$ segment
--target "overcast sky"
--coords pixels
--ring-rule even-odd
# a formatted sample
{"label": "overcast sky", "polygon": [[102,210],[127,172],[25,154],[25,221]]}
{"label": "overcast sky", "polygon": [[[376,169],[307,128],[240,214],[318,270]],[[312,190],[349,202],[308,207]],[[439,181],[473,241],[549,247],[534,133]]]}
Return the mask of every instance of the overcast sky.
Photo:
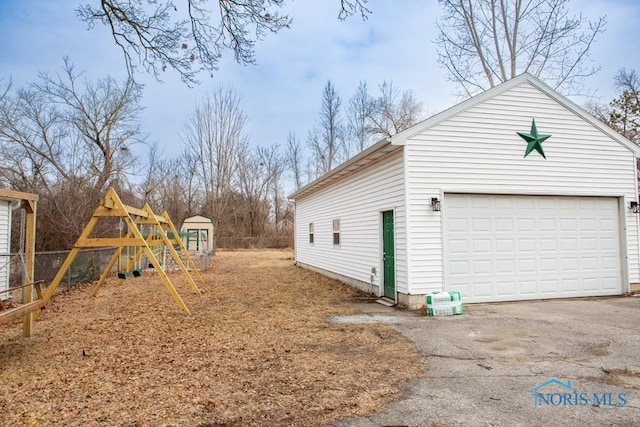
{"label": "overcast sky", "polygon": [[[283,11],[293,18],[293,28],[269,36],[255,46],[257,66],[241,66],[233,62],[232,54],[227,54],[213,77],[202,75],[200,85],[191,89],[186,87],[175,73],[167,71],[161,84],[148,75],[139,78],[145,85],[141,118],[150,142],[157,141],[167,156],[178,155],[181,142],[179,135],[187,117],[206,92],[218,85],[232,86],[242,97],[242,106],[249,119],[249,135],[252,145],[285,144],[287,136],[293,130],[303,142],[318,116],[322,90],[328,80],[333,82],[345,105],[360,81],[366,81],[372,93],[385,78],[400,89],[411,89],[429,113],[436,113],[458,102],[453,84],[446,80],[444,70],[437,64],[435,24],[441,12],[436,0],[369,0],[373,13],[366,22],[355,16],[344,22],[337,20],[339,0],[298,0],[289,2]],[[90,31],[74,16],[79,0],[40,0],[18,1],[0,0],[0,79],[11,76],[17,86],[36,80],[37,71],[61,72],[64,56],[68,56],[89,78],[96,79],[110,75],[123,80],[126,74],[123,59],[106,28],[98,27]],[[600,36],[592,51],[593,65],[602,67],[602,71],[587,81],[587,86],[608,103],[615,95],[613,78],[617,70],[623,67],[640,70],[640,0],[572,0],[571,10],[593,19],[601,15],[607,15],[607,31]],[[138,152],[143,155],[145,148],[139,147]],[[581,105],[583,100],[573,99]]]}

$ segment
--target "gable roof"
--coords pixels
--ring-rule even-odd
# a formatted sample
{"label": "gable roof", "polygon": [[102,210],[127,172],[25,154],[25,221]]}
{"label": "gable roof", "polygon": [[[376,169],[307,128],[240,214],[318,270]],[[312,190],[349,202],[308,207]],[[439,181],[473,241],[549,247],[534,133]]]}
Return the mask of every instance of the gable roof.
{"label": "gable roof", "polygon": [[481,93],[435,115],[407,129],[396,134],[391,137],[392,144],[404,145],[407,140],[456,115],[524,83],[528,83],[597,129],[611,138],[630,151],[636,156],[640,157],[640,147],[633,143],[593,116],[585,110],[532,75],[528,73],[524,73],[516,77]]}
{"label": "gable roof", "polygon": [[585,110],[529,73],[524,73],[508,81],[496,86],[426,119],[407,129],[380,141],[334,169],[291,194],[288,198],[294,200],[312,193],[326,186],[352,172],[405,145],[407,140],[471,108],[524,83],[528,83],[586,122],[594,127],[633,153],[635,157],[640,157],[640,147],[630,141],[590,114]]}

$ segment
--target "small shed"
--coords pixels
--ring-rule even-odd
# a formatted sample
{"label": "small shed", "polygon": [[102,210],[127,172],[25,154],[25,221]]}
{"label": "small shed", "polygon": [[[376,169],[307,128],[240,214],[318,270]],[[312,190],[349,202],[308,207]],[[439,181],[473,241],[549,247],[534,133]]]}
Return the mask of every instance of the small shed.
{"label": "small shed", "polygon": [[213,221],[209,218],[199,215],[195,215],[185,219],[180,230],[185,248],[191,253],[202,253],[207,254],[213,251],[213,234],[214,232]]}
{"label": "small shed", "polygon": [[524,74],[470,99],[374,145],[290,196],[295,202],[295,257],[297,265],[318,271],[414,309],[425,304],[424,295],[436,291],[460,291],[464,302],[489,302],[624,294],[640,283],[640,249],[636,163],[640,149],[532,75]]}

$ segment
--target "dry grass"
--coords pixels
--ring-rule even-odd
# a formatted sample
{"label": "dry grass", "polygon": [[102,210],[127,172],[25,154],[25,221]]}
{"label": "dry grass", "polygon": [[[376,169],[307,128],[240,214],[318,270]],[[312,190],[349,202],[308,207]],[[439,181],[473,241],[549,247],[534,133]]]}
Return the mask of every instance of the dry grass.
{"label": "dry grass", "polygon": [[422,373],[424,362],[412,344],[386,325],[335,325],[325,321],[327,316],[355,312],[345,301],[358,295],[353,289],[305,270],[294,267],[291,252],[273,251],[220,252],[206,276],[202,296],[193,294],[179,273],[170,276],[193,315],[184,316],[152,272],[126,281],[123,287],[108,281],[97,298],[91,298],[89,286],[58,294],[35,325],[32,339],[22,339],[20,322],[0,328],[0,360],[2,364],[2,387],[0,391],[0,425],[151,426],[322,425],[348,416],[363,415],[381,409],[385,403],[398,398],[401,387]]}

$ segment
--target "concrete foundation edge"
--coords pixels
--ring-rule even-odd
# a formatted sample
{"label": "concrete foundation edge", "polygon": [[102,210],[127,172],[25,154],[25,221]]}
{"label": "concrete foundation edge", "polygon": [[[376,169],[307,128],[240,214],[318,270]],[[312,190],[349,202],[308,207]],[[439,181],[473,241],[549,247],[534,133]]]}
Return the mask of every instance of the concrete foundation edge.
{"label": "concrete foundation edge", "polygon": [[[380,296],[380,291],[379,286],[342,275],[322,268],[310,265],[297,261],[294,265],[321,274],[332,279],[334,279],[363,291],[372,295]],[[411,310],[421,309],[425,307],[425,295],[413,295],[397,292],[397,297],[396,301],[399,306]]]}

